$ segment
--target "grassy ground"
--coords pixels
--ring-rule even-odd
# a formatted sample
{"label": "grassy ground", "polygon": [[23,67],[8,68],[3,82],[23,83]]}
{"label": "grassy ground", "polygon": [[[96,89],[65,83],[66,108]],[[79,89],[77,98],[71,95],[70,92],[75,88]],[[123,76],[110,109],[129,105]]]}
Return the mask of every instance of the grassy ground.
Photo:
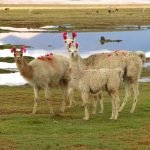
{"label": "grassy ground", "polygon": [[3,44],[5,45],[0,45],[0,49],[2,50],[7,49],[9,49],[13,47],[19,48],[23,46],[28,47],[26,48],[30,48],[30,46],[22,45],[15,45],[7,44]]}
{"label": "grassy ground", "polygon": [[141,77],[150,77],[150,67],[143,67]]}
{"label": "grassy ground", "polygon": [[[52,118],[48,113],[48,108],[45,100],[44,99],[44,92],[41,92],[41,100],[39,101],[38,110],[36,115],[31,115],[32,108],[33,104],[33,93],[32,88],[28,86],[14,87],[10,87],[4,86],[0,87],[0,123],[0,149],[8,150],[11,149],[16,150],[14,149],[24,150],[28,149],[37,150],[56,150],[54,149],[63,150],[94,150],[92,149],[101,150],[99,149],[108,150],[121,150],[126,149],[130,150],[137,149],[142,150],[146,150],[150,149],[150,105],[149,99],[150,95],[150,84],[146,83],[144,84],[140,84],[140,92],[139,101],[136,110],[134,114],[130,114],[129,110],[131,106],[131,98],[124,110],[120,115],[117,121],[108,120],[111,114],[111,104],[107,94],[104,95],[105,103],[104,101],[105,110],[103,115],[101,114],[91,115],[91,119],[88,121],[83,121],[82,119],[84,111],[81,105],[81,99],[78,93],[76,94],[75,98],[77,102],[77,106],[67,110],[64,114],[60,114],[59,110],[61,102],[62,96],[61,91],[57,89],[52,90],[52,101],[55,112],[55,114]],[[123,88],[121,88],[121,100],[123,97]],[[91,106],[89,110],[92,110]]]}
{"label": "grassy ground", "polygon": [[0,69],[0,74],[7,73],[15,73],[17,71],[13,71],[4,69]]}
{"label": "grassy ground", "polygon": [[[65,8],[66,7],[60,9],[55,7],[50,6],[46,8],[43,7],[39,9],[38,7],[34,7],[34,9],[33,9],[29,7],[21,7],[21,9],[18,8],[20,7],[14,9],[10,7],[10,11],[5,11],[4,9],[0,9],[0,26],[5,26],[22,27],[26,27],[30,28],[31,27],[35,28],[40,27],[46,25],[58,25],[69,24],[73,26],[72,30],[80,31],[85,30],[90,30],[95,31],[97,30],[102,31],[106,30],[108,31],[116,29],[116,27],[126,25],[135,25],[139,27],[141,25],[149,25],[150,23],[150,7],[146,8],[143,12],[144,5],[142,8],[119,8],[119,11],[114,13],[108,13],[108,8],[96,7],[86,8],[85,6],[85,9],[78,7],[78,9],[77,10],[75,6],[74,9],[69,9],[69,7]],[[60,30],[67,30],[64,28],[60,28]]]}
{"label": "grassy ground", "polygon": [[146,62],[150,62],[150,57],[148,57],[147,59],[146,57]]}
{"label": "grassy ground", "polygon": [[[0,62],[14,63],[14,58],[12,57],[0,57]],[[28,56],[24,56],[24,58],[25,58],[27,62],[29,62],[34,59],[34,57]]]}

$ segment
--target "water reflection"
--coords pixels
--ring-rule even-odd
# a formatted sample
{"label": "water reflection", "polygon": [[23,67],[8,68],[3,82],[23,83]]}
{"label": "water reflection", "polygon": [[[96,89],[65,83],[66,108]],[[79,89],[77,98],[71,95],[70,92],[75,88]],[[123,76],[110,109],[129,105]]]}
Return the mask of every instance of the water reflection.
{"label": "water reflection", "polygon": [[122,42],[122,40],[117,39],[119,40],[113,39],[114,40],[110,39],[107,39],[103,36],[101,36],[100,39],[101,46],[102,45],[106,43],[113,42]]}

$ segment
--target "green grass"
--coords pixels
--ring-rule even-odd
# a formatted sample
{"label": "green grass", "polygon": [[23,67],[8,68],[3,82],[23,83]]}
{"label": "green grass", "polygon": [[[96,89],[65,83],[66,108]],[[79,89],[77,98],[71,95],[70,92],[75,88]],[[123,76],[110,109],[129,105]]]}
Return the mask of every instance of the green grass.
{"label": "green grass", "polygon": [[[31,115],[32,108],[33,104],[33,93],[32,88],[28,86],[14,87],[10,87],[4,86],[0,87],[0,115],[0,149],[13,149],[24,150],[28,149],[37,150],[79,150],[97,150],[101,149],[106,150],[134,150],[132,149],[146,150],[150,149],[150,103],[149,99],[150,95],[150,86],[149,82],[144,84],[140,84],[140,94],[138,103],[134,114],[130,114],[129,111],[131,107],[131,99],[130,99],[122,113],[121,112],[117,121],[108,120],[111,114],[111,104],[109,100],[108,96],[105,92],[104,99],[104,105],[105,107],[104,114],[100,114],[92,115],[89,121],[81,120],[84,114],[84,110],[81,106],[82,102],[78,92],[76,93],[75,98],[77,102],[77,106],[74,107],[67,110],[64,114],[60,114],[59,110],[62,98],[62,94],[60,90],[56,89],[53,89],[51,94],[55,115],[51,117],[48,113],[48,107],[44,98],[44,92],[42,91],[40,95],[41,99],[38,105],[38,110],[36,115]],[[121,88],[121,99],[123,99],[123,88]],[[92,110],[91,103],[90,105],[90,113]]]}
{"label": "green grass", "polygon": [[15,73],[17,71],[13,71],[4,69],[0,69],[0,74],[7,73]]}
{"label": "green grass", "polygon": [[24,47],[30,48],[30,46],[20,45],[15,45],[7,44],[3,44],[5,45],[0,45],[0,50],[9,49],[13,47],[20,48],[22,46],[26,46]]}
{"label": "green grass", "polygon": [[147,57],[146,60],[146,62],[150,62],[150,57]]}
{"label": "green grass", "polygon": [[[0,62],[14,63],[14,58],[12,57],[0,57]],[[28,62],[32,61],[34,58],[35,57],[28,56],[24,56],[24,57],[27,61]]]}
{"label": "green grass", "polygon": [[150,77],[150,67],[143,67],[142,70],[141,77]]}

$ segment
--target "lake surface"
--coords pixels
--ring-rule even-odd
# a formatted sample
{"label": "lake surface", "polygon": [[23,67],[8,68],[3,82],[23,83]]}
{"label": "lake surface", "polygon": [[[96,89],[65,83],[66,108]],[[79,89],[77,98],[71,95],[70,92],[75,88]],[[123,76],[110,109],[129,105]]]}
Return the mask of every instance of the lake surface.
{"label": "lake surface", "polygon": [[[144,29],[146,30],[127,31],[107,32],[79,32],[77,33],[77,37],[76,39],[79,45],[79,48],[81,55],[89,55],[94,53],[103,51],[108,50],[127,50],[134,51],[141,50],[147,53],[150,51],[150,29]],[[27,49],[29,50],[28,51],[29,55],[36,56],[40,55],[42,53],[46,53],[50,51],[57,53],[66,53],[66,50],[64,42],[62,37],[62,33],[41,32],[10,32],[8,33],[0,33],[0,44],[12,44],[17,45],[15,44],[22,45],[27,45],[32,47]],[[123,40],[120,42],[111,42],[103,44],[100,43],[100,39],[102,35],[103,36],[107,39],[116,40]],[[70,32],[68,34],[71,36]]]}
{"label": "lake surface", "polygon": [[[112,51],[115,50],[123,50],[136,51],[140,50],[144,51],[147,57],[150,57],[150,29],[146,28],[143,30],[128,31],[106,32],[79,32],[77,33],[77,37],[76,39],[79,45],[79,50],[82,57],[85,57],[95,53]],[[67,55],[65,44],[63,40],[62,33],[58,32],[49,32],[37,31],[39,30],[33,32],[31,31],[25,30],[24,32],[20,32],[16,31],[17,32],[0,33],[0,45],[6,44],[19,45],[26,45],[31,47],[32,48],[27,48],[27,51],[25,55],[30,56],[37,57],[43,55],[50,52],[62,54]],[[26,81],[22,78],[18,72],[14,73],[6,74],[0,74],[0,85],[22,85],[26,83]],[[0,62],[0,69],[10,69],[14,70],[16,67],[15,63],[4,63]],[[13,54],[7,49],[3,50],[0,50],[0,57],[4,57],[8,56],[13,57]],[[101,45],[100,39],[102,35],[106,38],[104,39],[117,40],[123,40],[120,42],[110,42],[102,44]],[[139,79],[140,82],[150,82],[150,78]],[[146,67],[150,66],[150,64],[145,64],[148,65],[144,67]],[[69,36],[71,36],[71,33],[68,33]]]}

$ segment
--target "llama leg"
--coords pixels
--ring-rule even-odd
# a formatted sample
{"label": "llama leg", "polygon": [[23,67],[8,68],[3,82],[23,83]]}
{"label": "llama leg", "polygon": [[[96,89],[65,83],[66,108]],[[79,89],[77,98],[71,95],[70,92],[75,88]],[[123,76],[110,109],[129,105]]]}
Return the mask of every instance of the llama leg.
{"label": "llama leg", "polygon": [[103,113],[104,109],[103,102],[103,96],[102,91],[99,97],[101,98],[99,99],[100,103],[101,109],[99,113]]}
{"label": "llama leg", "polygon": [[34,104],[32,114],[35,114],[37,110],[37,105],[39,97],[39,89],[36,87],[34,87]]}
{"label": "llama leg", "polygon": [[113,99],[112,101],[112,114],[110,118],[110,119],[114,119],[115,113],[115,104]]}
{"label": "llama leg", "polygon": [[89,97],[88,94],[84,93],[83,92],[82,97],[83,101],[85,110],[85,117],[82,119],[87,120],[89,120],[89,116],[88,107],[88,101]]}
{"label": "llama leg", "polygon": [[115,100],[113,94],[111,92],[110,96],[111,95],[112,108],[112,113],[110,119],[114,119],[115,115]]}
{"label": "llama leg", "polygon": [[63,95],[63,99],[61,109],[60,109],[63,114],[65,111],[66,106],[66,102],[68,99],[68,89],[66,87],[62,87]]}
{"label": "llama leg", "polygon": [[53,111],[52,104],[51,103],[49,89],[50,91],[49,87],[45,87],[45,97],[48,104],[49,109],[50,113],[50,114],[54,114]]}
{"label": "llama leg", "polygon": [[120,113],[123,109],[127,101],[131,94],[130,89],[131,91],[131,83],[127,82],[125,82],[125,97],[119,109],[119,111]]}
{"label": "llama leg", "polygon": [[137,99],[138,101],[137,97],[139,94],[138,86],[138,82],[136,82],[131,86],[133,87],[134,97],[132,108],[131,107],[130,113],[134,113],[135,108],[137,103]]}
{"label": "llama leg", "polygon": [[93,115],[96,114],[97,102],[99,100],[98,96],[94,96],[93,103],[93,109],[92,113]]}
{"label": "llama leg", "polygon": [[68,89],[69,101],[69,107],[68,105],[69,108],[72,107],[73,103],[76,104],[75,100],[74,99],[74,90],[76,89],[72,88],[70,88]]}
{"label": "llama leg", "polygon": [[120,106],[120,102],[119,93],[117,91],[114,93],[114,97],[115,107],[115,114],[114,119],[117,120],[118,116],[118,111]]}

